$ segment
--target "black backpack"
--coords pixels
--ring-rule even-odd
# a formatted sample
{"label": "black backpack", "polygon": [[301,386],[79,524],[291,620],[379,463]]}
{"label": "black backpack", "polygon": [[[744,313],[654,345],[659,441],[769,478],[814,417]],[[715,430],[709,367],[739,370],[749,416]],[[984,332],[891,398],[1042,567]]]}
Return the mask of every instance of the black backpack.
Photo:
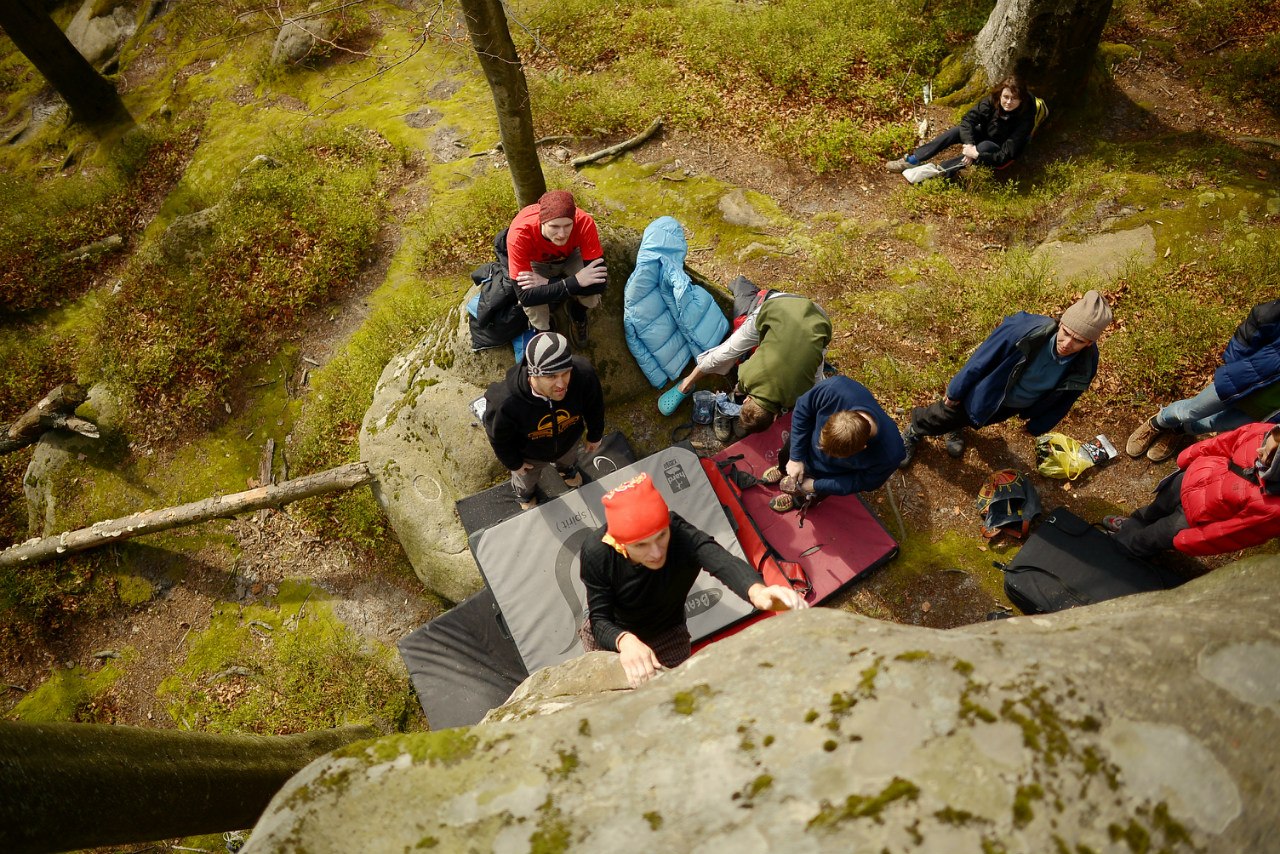
{"label": "black backpack", "polygon": [[1174,573],[1130,555],[1110,535],[1086,522],[1063,506],[1052,511],[1008,565],[995,564],[1005,573],[1004,589],[1010,600],[1025,613],[1048,613],[1137,593],[1169,589],[1181,583],[1182,579]]}

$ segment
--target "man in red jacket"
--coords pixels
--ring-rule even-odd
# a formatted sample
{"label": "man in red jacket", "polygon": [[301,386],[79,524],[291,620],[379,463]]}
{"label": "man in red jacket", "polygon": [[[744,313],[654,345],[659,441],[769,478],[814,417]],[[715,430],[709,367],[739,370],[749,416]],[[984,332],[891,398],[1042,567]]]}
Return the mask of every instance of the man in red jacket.
{"label": "man in red jacket", "polygon": [[562,189],[546,192],[537,203],[522,208],[508,228],[496,237],[495,250],[510,279],[515,282],[517,298],[535,331],[550,331],[553,307],[567,301],[572,324],[573,345],[580,349],[587,341],[587,310],[598,306],[607,281],[607,271],[595,221],[591,216],[577,207],[572,194]]}
{"label": "man in red jacket", "polygon": [[1108,516],[1103,524],[1114,532],[1117,541],[1136,556],[1146,557],[1171,549],[1193,556],[1216,555],[1259,545],[1280,535],[1280,427],[1267,423],[1252,423],[1189,447],[1178,456],[1179,471],[1159,484],[1155,501],[1127,517]]}

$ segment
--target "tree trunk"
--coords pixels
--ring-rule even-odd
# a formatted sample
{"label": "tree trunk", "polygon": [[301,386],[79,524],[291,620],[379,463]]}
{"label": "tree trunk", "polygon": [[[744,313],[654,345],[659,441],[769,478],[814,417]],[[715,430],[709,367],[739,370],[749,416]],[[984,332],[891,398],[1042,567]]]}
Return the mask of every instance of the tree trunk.
{"label": "tree trunk", "polygon": [[1018,74],[1035,94],[1055,104],[1067,103],[1080,95],[1092,64],[1102,31],[1112,7],[1112,0],[999,0],[974,43],[977,61],[984,69],[991,86],[1008,74]]}
{"label": "tree trunk", "polygon": [[114,86],[99,74],[77,50],[49,16],[40,0],[3,0],[0,4],[0,27],[39,72],[67,102],[75,119],[91,126],[101,126],[132,120]]}
{"label": "tree trunk", "polygon": [[345,744],[379,735],[372,727],[358,726],[279,737],[222,735],[94,724],[32,724],[0,722],[0,849],[9,852],[52,852],[250,828],[283,784],[312,760]]}
{"label": "tree trunk", "polygon": [[33,539],[0,552],[0,568],[27,566],[62,555],[86,550],[110,543],[219,518],[227,518],[243,513],[284,504],[323,494],[346,490],[372,481],[374,477],[364,462],[357,462],[315,474],[226,496],[217,496],[175,507],[138,513],[116,520],[106,520],[84,528],[41,539]]}
{"label": "tree trunk", "polygon": [[470,37],[491,90],[496,109],[502,146],[507,158],[517,202],[520,207],[535,203],[547,189],[537,152],[527,84],[520,58],[512,41],[501,0],[460,0]]}

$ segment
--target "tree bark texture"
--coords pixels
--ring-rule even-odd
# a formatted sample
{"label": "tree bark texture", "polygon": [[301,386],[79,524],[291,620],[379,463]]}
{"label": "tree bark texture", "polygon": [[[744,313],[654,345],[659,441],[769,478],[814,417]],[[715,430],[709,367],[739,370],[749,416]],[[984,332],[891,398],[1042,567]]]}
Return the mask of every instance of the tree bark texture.
{"label": "tree bark texture", "polygon": [[1035,94],[1049,101],[1051,106],[1068,103],[1080,94],[1092,64],[1102,31],[1112,7],[1112,0],[999,0],[974,43],[977,58],[992,85],[1008,74],[1018,74]]}
{"label": "tree bark texture", "polygon": [[375,478],[365,463],[359,462],[315,474],[226,496],[217,496],[175,507],[138,513],[116,520],[105,520],[88,527],[41,539],[33,539],[0,552],[0,568],[18,567],[37,563],[62,555],[87,550],[101,545],[219,518],[225,518],[328,493],[347,490],[370,482]]}
{"label": "tree bark texture", "polygon": [[251,828],[283,783],[314,759],[348,743],[379,735],[372,727],[354,726],[287,736],[224,735],[93,724],[32,724],[0,722],[0,850],[7,852],[51,852]]}
{"label": "tree bark texture", "polygon": [[109,125],[131,119],[115,87],[97,72],[72,44],[49,16],[40,0],[4,0],[0,5],[0,27],[39,72],[67,102],[75,119],[91,126]]}
{"label": "tree bark texture", "polygon": [[469,35],[494,99],[502,145],[508,162],[516,198],[520,208],[535,203],[547,189],[536,148],[528,88],[521,61],[511,37],[505,12],[501,0],[460,0]]}

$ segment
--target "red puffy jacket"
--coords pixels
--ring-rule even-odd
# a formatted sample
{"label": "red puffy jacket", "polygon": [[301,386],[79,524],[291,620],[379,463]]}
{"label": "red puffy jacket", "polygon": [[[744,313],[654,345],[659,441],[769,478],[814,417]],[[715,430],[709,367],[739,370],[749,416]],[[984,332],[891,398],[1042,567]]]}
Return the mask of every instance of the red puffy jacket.
{"label": "red puffy jacket", "polygon": [[1266,495],[1256,481],[1247,480],[1228,469],[1228,460],[1246,469],[1252,469],[1257,459],[1257,453],[1267,434],[1276,425],[1265,423],[1254,423],[1192,445],[1179,454],[1178,467],[1186,471],[1181,488],[1181,503],[1190,526],[1175,535],[1174,546],[1178,551],[1195,556],[1222,554],[1261,544],[1280,535],[1280,495]]}

